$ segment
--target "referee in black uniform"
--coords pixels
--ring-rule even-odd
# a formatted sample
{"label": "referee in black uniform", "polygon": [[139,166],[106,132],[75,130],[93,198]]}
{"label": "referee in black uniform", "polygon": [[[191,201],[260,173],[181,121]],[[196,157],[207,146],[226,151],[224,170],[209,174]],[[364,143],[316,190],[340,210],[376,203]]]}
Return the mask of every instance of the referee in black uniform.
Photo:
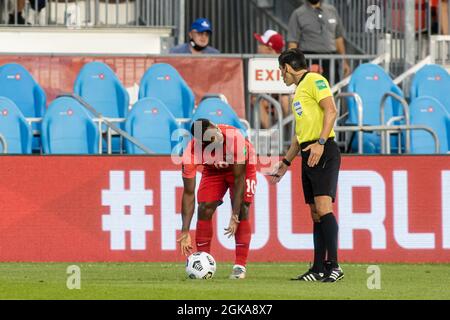
{"label": "referee in black uniform", "polygon": [[333,212],[333,203],[335,199],[341,159],[339,148],[334,140],[335,134],[333,129],[337,114],[336,105],[328,81],[320,74],[308,72],[305,56],[299,49],[291,49],[282,53],[279,58],[279,63],[286,85],[296,84],[297,87],[292,107],[296,122],[296,133],[292,140],[291,146],[285,158],[274,167],[272,182],[277,183],[282,179],[292,162],[301,151],[302,159],[302,182],[304,195],[306,203],[310,205],[311,215],[314,222],[314,266],[304,274],[297,277],[293,280],[310,281],[335,282],[343,278],[344,274],[338,263],[338,225]]}

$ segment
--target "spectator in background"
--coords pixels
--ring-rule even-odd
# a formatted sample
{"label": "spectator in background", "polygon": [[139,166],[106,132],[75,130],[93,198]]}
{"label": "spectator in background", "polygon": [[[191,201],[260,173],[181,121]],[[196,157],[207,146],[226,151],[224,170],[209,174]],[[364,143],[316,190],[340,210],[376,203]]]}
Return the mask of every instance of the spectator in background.
{"label": "spectator in background", "polygon": [[27,0],[18,0],[16,1],[9,1],[8,4],[10,5],[9,10],[8,24],[13,25],[17,24],[18,25],[25,25],[26,23],[24,16],[23,18],[23,13],[25,6],[25,1]]}
{"label": "spectator in background", "polygon": [[[344,36],[345,31],[341,20],[335,7],[331,5],[321,3],[321,0],[307,0],[306,3],[293,12],[290,19],[288,36],[289,48],[299,48],[305,54],[337,54],[346,55]],[[322,71],[321,73],[330,81],[330,60],[323,60],[321,65],[317,71]],[[352,72],[348,63],[345,59],[343,62],[343,77],[348,76]],[[335,82],[339,82],[339,69],[337,63],[335,70]],[[313,64],[320,64],[319,60],[313,60]]]}
{"label": "spectator in background", "polygon": [[[448,35],[449,33],[448,19],[449,17],[448,4],[448,0],[433,0],[430,2],[431,8],[434,32],[439,34]],[[441,3],[441,7],[439,9],[439,2]]]}
{"label": "spectator in background", "polygon": [[448,21],[449,15],[448,0],[442,0],[441,3],[442,4],[441,11],[440,21],[441,25],[441,30],[442,34],[447,35],[449,34],[449,28]]}
{"label": "spectator in background", "polygon": [[280,55],[284,48],[285,42],[283,36],[277,32],[273,30],[268,30],[262,35],[255,33],[254,34],[255,39],[258,41],[258,54]]}
{"label": "spectator in background", "polygon": [[189,34],[189,42],[182,44],[171,49],[170,52],[172,54],[220,54],[220,51],[210,46],[209,47],[210,38],[212,33],[212,29],[211,22],[206,18],[199,18],[192,23]]}
{"label": "spectator in background", "polygon": [[[255,39],[258,41],[258,48],[257,53],[267,55],[279,55],[284,49],[285,45],[285,41],[282,35],[277,32],[273,30],[268,30],[262,35],[255,33],[254,34]],[[274,123],[272,123],[278,120],[276,116],[275,112],[268,100],[261,100],[260,106],[260,110],[261,128],[266,129],[270,128]],[[289,95],[271,95],[274,99],[279,101],[281,105],[283,113],[283,117],[287,116],[290,112],[289,103]],[[256,101],[256,97],[254,95],[252,98],[252,105],[255,105]]]}
{"label": "spectator in background", "polygon": [[46,1],[49,1],[47,0],[29,0],[30,6],[33,10],[39,13],[40,13],[42,9],[44,9],[46,5]]}

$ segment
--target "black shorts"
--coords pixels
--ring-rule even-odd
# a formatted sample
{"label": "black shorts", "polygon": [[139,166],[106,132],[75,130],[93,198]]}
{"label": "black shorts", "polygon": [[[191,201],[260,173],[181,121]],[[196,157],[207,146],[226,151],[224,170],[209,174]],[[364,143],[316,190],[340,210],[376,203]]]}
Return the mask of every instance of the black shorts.
{"label": "black shorts", "polygon": [[[308,159],[311,151],[305,152],[302,151],[302,182],[305,201],[308,204],[315,204],[314,198],[320,196],[330,196],[334,203],[336,196],[337,185],[341,161],[341,155],[338,146],[334,140],[335,139],[329,139],[325,145],[324,152],[317,166],[312,168],[308,166]],[[316,142],[308,142],[301,145],[302,150],[306,148],[309,145]]]}

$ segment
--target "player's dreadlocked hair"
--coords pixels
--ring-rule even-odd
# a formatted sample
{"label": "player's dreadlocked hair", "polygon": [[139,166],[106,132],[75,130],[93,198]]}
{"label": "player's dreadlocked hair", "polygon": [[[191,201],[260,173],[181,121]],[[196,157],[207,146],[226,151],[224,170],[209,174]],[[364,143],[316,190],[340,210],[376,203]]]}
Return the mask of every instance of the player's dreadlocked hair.
{"label": "player's dreadlocked hair", "polygon": [[210,120],[206,119],[196,119],[198,120],[194,121],[191,127],[191,133],[194,138],[199,141],[203,141],[204,135],[205,137],[205,132],[212,126],[214,125]]}

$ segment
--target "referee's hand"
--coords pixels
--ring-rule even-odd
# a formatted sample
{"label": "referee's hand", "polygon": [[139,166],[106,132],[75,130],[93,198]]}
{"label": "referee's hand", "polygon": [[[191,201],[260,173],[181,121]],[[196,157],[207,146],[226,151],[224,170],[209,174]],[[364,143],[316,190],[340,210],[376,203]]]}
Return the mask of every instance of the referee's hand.
{"label": "referee's hand", "polygon": [[270,181],[272,184],[276,184],[281,181],[281,180],[284,176],[288,170],[288,166],[284,163],[281,160],[280,162],[276,164],[269,176],[271,177]]}
{"label": "referee's hand", "polygon": [[319,144],[320,143],[315,143],[310,145],[306,148],[301,151],[306,152],[310,151],[310,154],[308,159],[308,163],[307,163],[309,167],[316,167],[319,162],[323,154],[324,150],[324,146]]}

